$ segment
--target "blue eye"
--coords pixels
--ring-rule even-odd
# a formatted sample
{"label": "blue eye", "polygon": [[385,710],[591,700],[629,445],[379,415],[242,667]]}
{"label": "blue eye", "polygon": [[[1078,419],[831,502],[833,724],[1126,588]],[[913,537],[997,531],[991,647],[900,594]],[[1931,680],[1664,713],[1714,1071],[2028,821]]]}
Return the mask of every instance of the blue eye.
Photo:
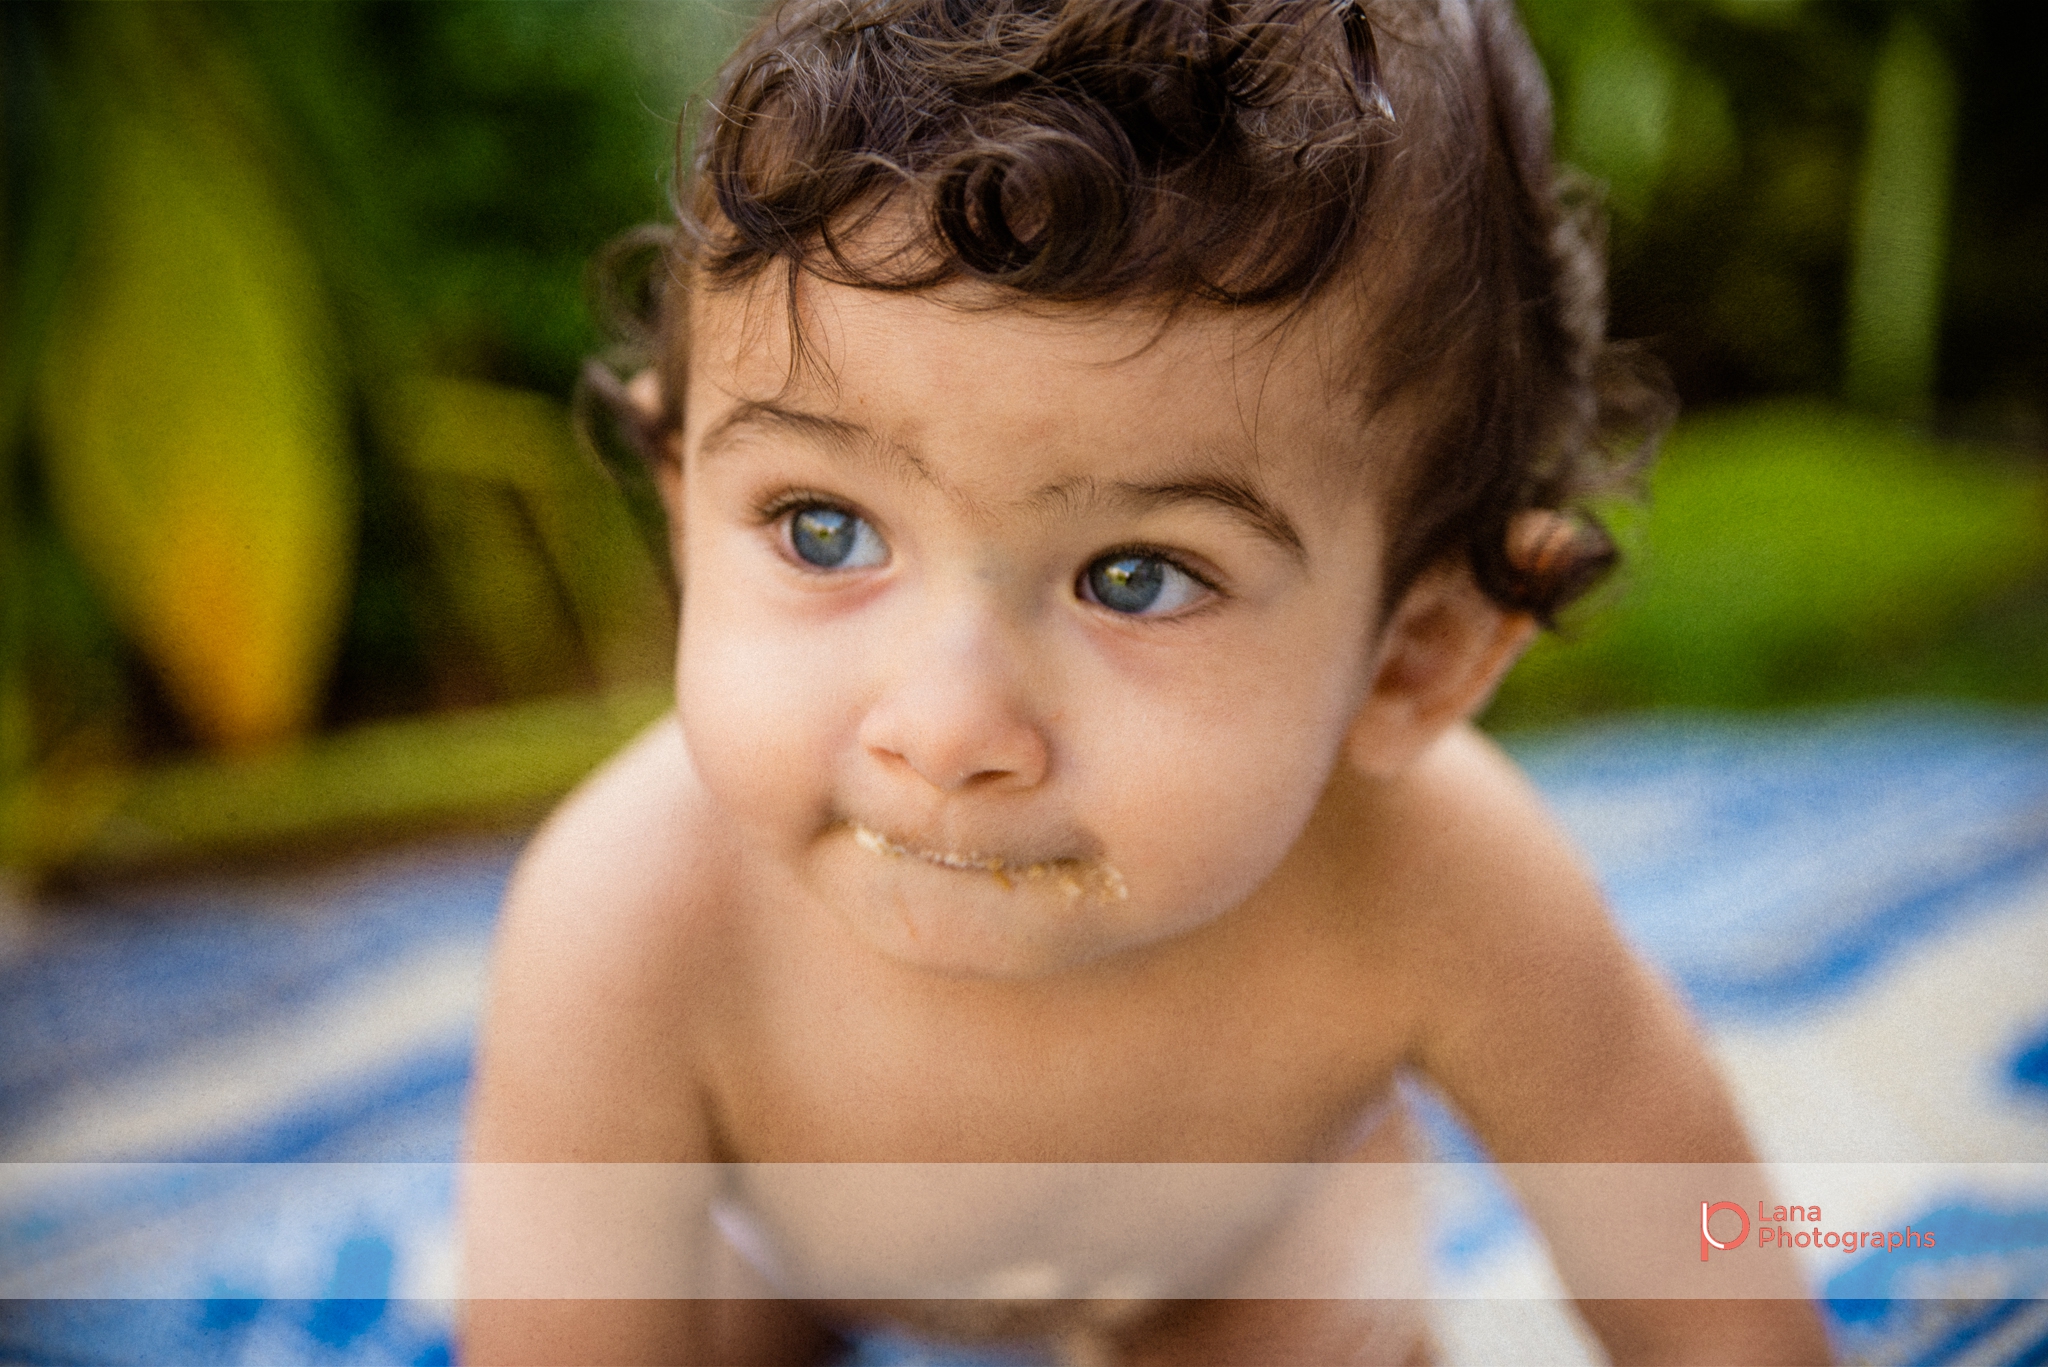
{"label": "blue eye", "polygon": [[1192,576],[1163,557],[1136,553],[1120,553],[1106,556],[1090,565],[1082,576],[1082,597],[1114,611],[1128,615],[1161,615],[1178,610],[1200,599],[1207,588]]}
{"label": "blue eye", "polygon": [[795,511],[789,523],[790,545],[800,559],[821,569],[864,568],[882,564],[887,559],[887,548],[866,520],[844,510],[826,505],[809,505]]}

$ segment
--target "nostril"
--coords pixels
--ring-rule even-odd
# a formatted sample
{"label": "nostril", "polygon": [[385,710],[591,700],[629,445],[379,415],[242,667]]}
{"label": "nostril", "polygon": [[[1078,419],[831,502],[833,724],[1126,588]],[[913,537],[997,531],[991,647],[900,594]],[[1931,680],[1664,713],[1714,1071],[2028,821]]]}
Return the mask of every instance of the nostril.
{"label": "nostril", "polygon": [[935,789],[949,793],[1013,785],[1029,786],[1041,780],[1047,768],[1047,746],[1035,727],[1020,718],[954,717],[928,712],[916,717],[871,717],[864,741],[868,753],[889,772],[915,776]]}
{"label": "nostril", "polygon": [[950,786],[955,789],[966,790],[1000,785],[1019,776],[1017,769],[996,767],[998,768],[984,768],[959,776]]}
{"label": "nostril", "polygon": [[984,632],[976,631],[931,652],[920,652],[874,701],[860,723],[858,742],[889,774],[914,774],[933,789],[944,792],[1034,785],[1045,776],[1049,760],[1048,742],[1027,686],[1012,670],[1016,662],[1014,649],[993,649]]}

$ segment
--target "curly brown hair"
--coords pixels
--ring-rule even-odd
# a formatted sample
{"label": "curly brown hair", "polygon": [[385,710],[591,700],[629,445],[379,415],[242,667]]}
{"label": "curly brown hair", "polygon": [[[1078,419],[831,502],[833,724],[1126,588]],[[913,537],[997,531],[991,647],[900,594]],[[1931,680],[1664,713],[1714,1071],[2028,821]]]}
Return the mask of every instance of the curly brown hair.
{"label": "curly brown hair", "polygon": [[[1596,205],[1552,167],[1548,87],[1507,0],[780,0],[724,65],[677,199],[680,230],[629,238],[608,258],[607,279],[638,258],[641,288],[610,292],[637,361],[684,362],[687,288],[738,288],[778,265],[789,274],[793,330],[797,282],[803,273],[868,289],[920,291],[963,280],[991,286],[996,300],[1270,309],[1281,315],[1348,292],[1369,324],[1357,368],[1368,411],[1403,394],[1422,394],[1423,432],[1392,509],[1388,603],[1429,566],[1461,553],[1490,597],[1545,622],[1610,570],[1618,552],[1588,502],[1631,485],[1669,417],[1670,400],[1653,364],[1605,339],[1604,266]],[[1531,508],[1565,512],[1534,545],[1509,546],[1511,522]],[[633,432],[643,450],[657,449],[680,422],[672,373],[660,422]],[[593,365],[585,389],[625,411],[617,370]]]}

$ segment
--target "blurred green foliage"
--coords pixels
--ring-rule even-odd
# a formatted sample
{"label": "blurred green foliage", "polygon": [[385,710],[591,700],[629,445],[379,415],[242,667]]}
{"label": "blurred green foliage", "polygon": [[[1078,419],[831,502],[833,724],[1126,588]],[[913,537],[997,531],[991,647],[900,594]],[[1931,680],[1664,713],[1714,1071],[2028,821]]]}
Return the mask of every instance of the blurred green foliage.
{"label": "blurred green foliage", "polygon": [[[750,6],[698,0],[307,0],[15,1],[0,23],[0,864],[29,872],[531,809],[655,710],[672,648],[672,596],[643,488],[611,484],[572,444],[563,407],[579,363],[603,343],[584,312],[584,263],[623,228],[662,217],[683,107],[743,27]],[[1506,725],[1626,705],[1770,705],[1911,689],[2048,698],[2041,452],[2048,433],[2048,208],[2042,115],[2019,7],[1951,0],[1522,0],[1556,90],[1561,155],[1603,186],[1613,223],[1615,333],[1648,338],[1696,409],[1663,460],[1626,581],[1519,671],[1491,716]]]}
{"label": "blurred green foliage", "polygon": [[1689,408],[1787,393],[1848,394],[1859,404],[2038,448],[2048,435],[2048,257],[2048,110],[2041,100],[2029,6],[1988,0],[1521,0],[1521,10],[1554,81],[1561,156],[1607,186],[1612,232],[1614,335],[1649,339],[1672,368]]}
{"label": "blurred green foliage", "polygon": [[[696,4],[333,3],[12,4],[0,9],[6,160],[0,171],[0,319],[0,864],[35,871],[112,850],[175,845],[178,829],[205,845],[300,830],[300,813],[434,810],[417,789],[452,794],[438,808],[532,807],[534,793],[474,734],[479,724],[523,737],[550,792],[627,716],[645,719],[672,657],[673,598],[642,488],[619,488],[574,446],[564,403],[580,361],[602,343],[582,311],[584,262],[615,232],[662,215],[680,108],[737,32],[733,14]],[[316,738],[383,735],[382,720],[481,708],[504,720],[415,733],[398,749]],[[165,776],[203,771],[240,777],[262,801],[172,800],[207,784]],[[351,773],[334,755],[411,754],[417,771],[402,782],[385,760]],[[526,701],[580,695],[590,703],[535,711]]]}
{"label": "blurred green foliage", "polygon": [[1632,520],[1632,555],[1622,579],[1579,614],[1563,636],[1540,642],[1511,676],[1488,716],[1494,725],[1522,725],[1599,711],[1655,706],[1748,707],[1826,702],[1905,688],[2008,701],[2048,701],[2048,483],[2038,462],[1935,443],[1902,424],[1805,401],[1729,408],[1686,422],[1668,441],[1644,510],[1616,510]]}
{"label": "blurred green foliage", "polygon": [[1669,364],[1690,413],[1661,453],[1646,510],[1614,510],[1632,532],[1625,574],[1520,665],[1487,717],[1493,726],[1531,725],[1604,709],[1659,706],[1776,706],[1916,691],[2039,703],[2048,693],[2048,177],[2048,114],[2038,97],[2023,6],[1945,0],[1523,0],[1523,13],[1554,80],[1560,155],[1604,184],[1612,223],[1613,333],[1642,338]]}
{"label": "blurred green foliage", "polygon": [[313,719],[344,615],[356,508],[337,342],[318,267],[254,150],[235,132],[226,90],[180,80],[175,67],[152,58],[157,25],[101,21],[108,70],[96,72],[92,155],[82,169],[82,223],[43,343],[34,407],[50,511],[127,637],[151,664],[179,713],[203,741],[228,750],[258,747],[302,732]]}

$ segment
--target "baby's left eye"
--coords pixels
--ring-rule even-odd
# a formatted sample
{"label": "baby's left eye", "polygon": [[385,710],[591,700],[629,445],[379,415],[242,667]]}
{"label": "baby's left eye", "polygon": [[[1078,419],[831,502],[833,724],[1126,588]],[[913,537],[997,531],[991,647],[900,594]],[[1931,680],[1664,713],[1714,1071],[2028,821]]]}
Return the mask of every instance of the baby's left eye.
{"label": "baby's left eye", "polygon": [[1203,583],[1171,561],[1160,556],[1131,552],[1123,552],[1105,556],[1089,565],[1080,578],[1078,588],[1083,599],[1128,616],[1160,616],[1175,612],[1200,600],[1209,590]]}

